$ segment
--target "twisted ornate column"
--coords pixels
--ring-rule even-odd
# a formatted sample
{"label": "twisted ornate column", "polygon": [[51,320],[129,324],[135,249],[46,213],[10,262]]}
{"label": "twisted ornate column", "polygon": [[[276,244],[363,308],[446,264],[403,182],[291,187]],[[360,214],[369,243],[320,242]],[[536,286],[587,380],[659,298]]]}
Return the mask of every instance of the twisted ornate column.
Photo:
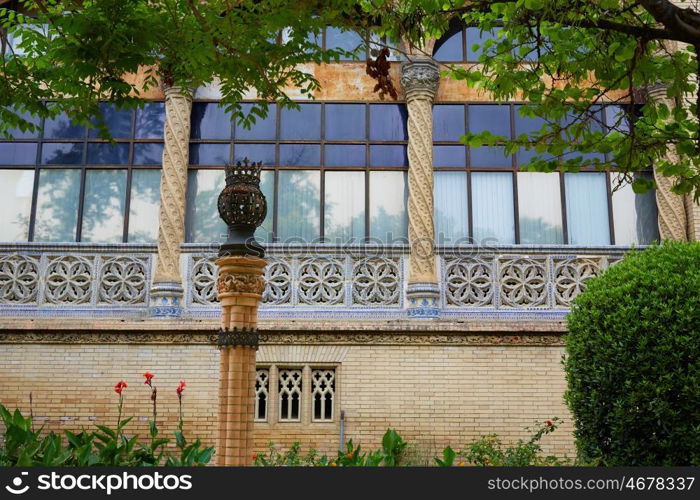
{"label": "twisted ornate column", "polygon": [[407,286],[408,311],[409,317],[426,319],[437,318],[439,311],[439,288],[436,270],[434,243],[432,135],[432,106],[439,84],[439,73],[437,64],[429,60],[415,60],[402,65],[400,81],[406,97],[408,112],[408,157],[409,161],[408,182],[408,232],[410,247],[408,288]]}
{"label": "twisted ornate column", "polygon": [[220,350],[219,418],[219,429],[217,453],[217,466],[236,466],[251,465],[253,448],[254,400],[256,354],[259,340],[257,332],[257,310],[264,288],[263,274],[266,263],[263,259],[256,257],[232,256],[219,258],[215,263],[219,268],[219,275],[217,283],[218,294],[222,309],[221,316],[221,329],[218,343]]}
{"label": "twisted ornate column", "polygon": [[182,87],[173,86],[165,88],[165,110],[164,147],[160,191],[159,227],[157,244],[158,252],[153,284],[151,292],[150,315],[157,317],[176,317],[180,315],[183,289],[180,267],[180,245],[185,241],[185,222],[187,175],[190,130],[191,94],[184,93]]}
{"label": "twisted ornate column", "polygon": [[[659,232],[662,239],[669,239],[686,241],[688,237],[688,218],[686,212],[686,202],[683,196],[675,194],[671,190],[673,183],[672,178],[660,174],[654,168],[654,178],[657,185],[656,196],[658,211],[658,220]],[[671,109],[675,106],[675,102],[666,96],[666,86],[658,85],[648,88],[648,97],[657,102],[663,102]],[[669,161],[677,161],[677,155],[674,146],[669,146],[667,154]]]}

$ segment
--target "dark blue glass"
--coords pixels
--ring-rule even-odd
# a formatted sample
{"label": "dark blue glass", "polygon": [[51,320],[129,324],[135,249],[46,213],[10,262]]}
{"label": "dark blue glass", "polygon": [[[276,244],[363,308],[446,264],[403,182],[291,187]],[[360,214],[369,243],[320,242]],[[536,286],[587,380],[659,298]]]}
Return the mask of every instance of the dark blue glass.
{"label": "dark blue glass", "polygon": [[496,135],[505,136],[510,138],[510,107],[507,105],[469,105],[468,110],[469,131],[472,133],[478,133],[487,130]]}
{"label": "dark blue glass", "polygon": [[[126,139],[131,138],[132,134],[131,129],[132,111],[128,110],[122,110],[116,109],[113,105],[105,103],[100,103],[100,111],[113,139]],[[92,128],[88,130],[88,137],[93,138],[99,137],[99,133],[98,129]],[[96,118],[91,121],[95,124],[99,123]]]}
{"label": "dark blue glass", "polygon": [[[264,119],[256,115],[253,116],[256,118],[255,124],[251,125],[251,129],[247,129],[237,122],[235,125],[235,138],[238,140],[274,140],[276,137],[276,104],[270,104],[268,108],[268,114]],[[241,106],[241,113],[248,115],[253,105],[249,103],[243,103]]]}
{"label": "dark blue glass", "polygon": [[325,153],[324,162],[326,166],[351,166],[364,167],[366,163],[366,146],[362,145],[325,145]]}
{"label": "dark blue glass", "polygon": [[165,110],[163,102],[146,103],[144,107],[136,111],[136,126],[135,137],[141,139],[145,138],[156,139],[163,139],[163,130],[165,118]]}
{"label": "dark blue glass", "polygon": [[464,56],[462,30],[461,30],[456,33],[444,36],[436,42],[433,54],[434,59],[440,61],[464,61]]}
{"label": "dark blue glass", "polygon": [[433,163],[435,167],[466,167],[466,150],[464,146],[433,146]]}
{"label": "dark blue glass", "polygon": [[[466,30],[467,41],[466,39],[467,51],[467,61],[474,62],[478,61],[479,57],[483,52],[483,43],[490,39],[495,39],[495,44],[499,41],[496,35],[497,30],[492,30],[482,31],[476,27],[469,27]],[[496,48],[492,46],[487,50],[486,55],[496,55]],[[475,44],[480,46],[475,50]]]}
{"label": "dark blue glass", "polygon": [[88,148],[87,163],[97,165],[119,165],[128,163],[129,145],[125,144],[93,143],[89,143]]}
{"label": "dark blue glass", "polygon": [[211,139],[230,140],[231,136],[231,114],[226,112],[224,108],[215,103],[206,103],[198,102],[193,104],[191,118],[191,138],[196,139]]}
{"label": "dark blue glass", "polygon": [[320,139],[321,135],[321,104],[301,104],[301,110],[285,109],[281,110],[280,138],[284,140],[309,140]]}
{"label": "dark blue glass", "polygon": [[326,104],[325,109],[325,114],[326,140],[364,140],[366,137],[365,128],[365,105],[359,104]]}
{"label": "dark blue glass", "polygon": [[520,106],[516,106],[514,111],[515,135],[517,137],[521,134],[525,133],[530,137],[539,135],[542,126],[546,124],[545,120],[539,117],[521,117],[519,112]]}
{"label": "dark blue glass", "polygon": [[339,28],[335,27],[328,27],[326,30],[326,49],[342,49],[349,52],[356,52],[357,55],[353,57],[341,57],[340,60],[355,60],[364,59],[365,55],[364,44],[363,38],[358,33],[351,31],[343,31]]}
{"label": "dark blue glass", "polygon": [[[18,128],[10,128],[5,138],[9,138],[10,136],[14,139],[22,139],[37,138],[39,134],[39,131],[33,132],[27,131],[23,131]],[[34,117],[27,113],[18,113],[23,119],[35,125],[40,126],[40,120],[38,117]],[[17,111],[12,109],[12,111]]]}
{"label": "dark blue glass", "polygon": [[191,144],[190,146],[189,161],[190,165],[224,165],[229,163],[230,144]]}
{"label": "dark blue glass", "polygon": [[525,164],[535,157],[538,157],[546,161],[550,161],[556,159],[556,158],[548,153],[536,153],[534,149],[527,150],[521,147],[518,151],[517,156],[518,167]]}
{"label": "dark blue glass", "polygon": [[134,146],[134,150],[133,165],[161,165],[163,153],[163,143],[136,143]]}
{"label": "dark blue glass", "polygon": [[[592,106],[591,109],[582,114],[575,111],[568,111],[562,121],[564,127],[580,127],[583,122],[587,131],[603,131],[603,119],[602,106]],[[579,140],[572,132],[565,132],[567,138],[573,141]]]}
{"label": "dark blue glass", "polygon": [[511,155],[504,156],[504,148],[501,146],[495,146],[491,147],[485,146],[480,147],[474,147],[470,148],[470,163],[471,167],[481,167],[512,168]]}
{"label": "dark blue glass", "polygon": [[17,143],[9,142],[7,143],[0,143],[0,165],[34,165],[36,162],[37,143]]}
{"label": "dark blue glass", "polygon": [[42,147],[41,158],[41,163],[51,165],[69,165],[82,164],[83,160],[83,143],[44,143]]}
{"label": "dark blue glass", "polygon": [[45,120],[44,131],[44,139],[83,139],[85,132],[85,127],[74,123],[63,113],[62,113],[53,118],[48,118]]}
{"label": "dark blue glass", "polygon": [[[597,152],[590,152],[586,153],[580,152],[567,148],[562,156],[562,160],[566,160],[578,157],[580,157],[586,160],[593,160],[597,159],[601,162],[605,162],[605,158],[604,154]],[[590,167],[591,165],[587,165]]]}
{"label": "dark blue glass", "polygon": [[605,106],[605,112],[606,124],[609,130],[613,130],[621,132],[629,132],[629,117],[626,107],[614,105]]}
{"label": "dark blue glass", "polygon": [[438,141],[459,141],[460,137],[465,134],[465,113],[464,106],[460,105],[435,105],[433,108],[433,140]]}
{"label": "dark blue glass", "polygon": [[246,157],[252,162],[262,162],[263,165],[275,165],[275,148],[274,144],[236,144],[234,147],[234,162],[243,161]]}
{"label": "dark blue glass", "polygon": [[374,145],[370,147],[370,166],[375,166],[379,167],[383,166],[394,167],[408,166],[408,160],[406,146],[400,145]]}
{"label": "dark blue glass", "polygon": [[407,122],[408,116],[406,106],[402,104],[374,104],[370,106],[370,140],[377,141],[403,141],[408,139]]}
{"label": "dark blue glass", "polygon": [[320,165],[320,146],[311,144],[282,144],[280,147],[280,164],[287,166],[313,166]]}

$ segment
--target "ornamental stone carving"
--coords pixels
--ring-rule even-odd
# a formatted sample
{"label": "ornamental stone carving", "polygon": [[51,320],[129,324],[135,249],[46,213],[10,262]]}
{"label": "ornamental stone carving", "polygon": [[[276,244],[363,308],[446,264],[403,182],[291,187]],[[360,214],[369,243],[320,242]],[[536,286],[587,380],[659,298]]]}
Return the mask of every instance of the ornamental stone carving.
{"label": "ornamental stone carving", "polygon": [[353,303],[364,305],[389,305],[398,304],[399,300],[400,282],[399,266],[396,260],[387,258],[367,258],[356,261],[353,267],[352,283],[353,287]]}
{"label": "ornamental stone carving", "polygon": [[100,300],[105,303],[114,304],[133,304],[145,302],[147,288],[148,262],[146,258],[130,257],[112,257],[102,263],[100,278]]}
{"label": "ornamental stone carving", "polygon": [[0,257],[0,303],[27,303],[36,302],[38,293],[39,275],[39,264],[37,259],[31,256],[14,254]]}
{"label": "ornamental stone carving", "polygon": [[262,295],[265,287],[265,282],[263,276],[254,274],[232,273],[225,273],[220,275],[217,281],[217,290],[219,294],[228,293],[246,293]]}
{"label": "ornamental stone carving", "polygon": [[50,260],[47,270],[45,297],[48,302],[56,304],[81,304],[90,302],[92,293],[94,259],[90,257],[72,256],[60,256]]}
{"label": "ornamental stone carving", "polygon": [[500,297],[502,305],[521,308],[528,307],[544,306],[547,302],[547,275],[545,259],[515,258],[500,261]]}
{"label": "ornamental stone carving", "polygon": [[213,259],[209,257],[195,257],[193,260],[194,264],[192,268],[190,280],[191,280],[192,302],[197,304],[212,305],[218,303],[217,288],[217,277],[218,271]]}
{"label": "ornamental stone carving", "polygon": [[451,260],[447,261],[444,276],[445,282],[446,302],[450,305],[471,307],[488,306],[493,304],[494,290],[494,276],[492,262],[470,257]]}
{"label": "ornamental stone carving", "polygon": [[292,271],[289,263],[282,260],[273,260],[268,262],[265,271],[264,279],[266,284],[262,300],[263,303],[277,305],[285,304],[291,302],[292,281]]}
{"label": "ornamental stone carving", "polygon": [[330,258],[313,258],[303,260],[299,267],[299,275],[298,290],[300,302],[317,305],[331,305],[342,304],[344,297],[344,285],[345,279],[344,266],[340,261]]}
{"label": "ornamental stone carving", "polygon": [[406,96],[407,101],[417,98],[423,98],[432,101],[435,97],[439,86],[440,76],[438,65],[430,60],[416,60],[402,64],[401,69],[400,83]]}
{"label": "ornamental stone carving", "polygon": [[585,289],[586,281],[598,275],[600,271],[600,261],[586,258],[559,260],[555,259],[554,264],[554,291],[555,301],[558,306],[570,307],[572,301],[577,296]]}

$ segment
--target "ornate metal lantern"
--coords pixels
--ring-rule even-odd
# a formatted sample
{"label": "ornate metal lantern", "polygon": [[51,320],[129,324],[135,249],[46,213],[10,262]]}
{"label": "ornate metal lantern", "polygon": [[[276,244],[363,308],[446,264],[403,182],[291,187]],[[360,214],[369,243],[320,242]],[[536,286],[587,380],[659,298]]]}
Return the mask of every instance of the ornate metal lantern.
{"label": "ornate metal lantern", "polygon": [[254,232],[263,222],[267,213],[267,205],[265,197],[259,188],[262,163],[251,163],[246,157],[243,162],[239,162],[235,165],[225,165],[226,185],[218,197],[218,209],[220,216],[228,226],[228,239],[220,248],[219,256],[245,255],[264,256],[264,248],[255,240]]}

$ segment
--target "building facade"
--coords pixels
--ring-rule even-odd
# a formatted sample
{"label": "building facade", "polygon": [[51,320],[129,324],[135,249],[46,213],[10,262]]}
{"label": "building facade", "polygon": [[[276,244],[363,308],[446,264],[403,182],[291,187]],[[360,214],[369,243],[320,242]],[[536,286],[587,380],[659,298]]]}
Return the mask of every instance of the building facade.
{"label": "building facade", "polygon": [[[469,147],[458,141],[464,133],[485,130],[512,137],[539,129],[537,121],[519,116],[518,102],[496,103],[461,82],[440,78],[440,63],[467,63],[476,57],[468,48],[484,35],[470,28],[454,31],[434,45],[433,58],[392,62],[392,74],[403,90],[397,102],[379,99],[361,61],[308,67],[322,85],[313,102],[298,94],[299,110],[271,108],[250,130],[238,125],[219,105],[216,85],[196,89],[192,96],[177,87],[151,92],[152,102],[132,113],[104,107],[114,144],[62,117],[42,122],[40,134],[18,132],[0,141],[0,404],[28,411],[31,392],[35,419],[51,429],[73,429],[116,420],[115,381],[127,380],[125,415],[136,415],[134,427],[144,432],[150,413],[149,391],[140,385],[142,371],[156,373],[162,427],[174,430],[177,420],[176,382],[185,379],[185,428],[208,444],[216,440],[219,351],[215,347],[218,324],[215,254],[227,231],[216,211],[216,199],[224,184],[223,164],[250,159],[264,164],[261,185],[270,209],[258,236],[267,248],[266,286],[258,324],[264,339],[257,355],[255,438],[260,451],[271,441],[284,446],[295,442],[332,454],[344,437],[374,448],[387,428],[396,428],[412,445],[418,462],[450,444],[456,448],[484,434],[497,433],[508,442],[526,436],[525,426],[559,415],[566,423],[544,443],[547,452],[573,455],[572,426],[562,396],[566,384],[561,366],[568,309],[589,279],[622,258],[627,250],[663,238],[700,239],[700,207],[660,182],[658,191],[636,196],[628,185],[616,190],[615,172],[535,173],[517,169],[529,152],[505,156],[498,146]],[[328,28],[321,44],[354,47],[353,35]],[[604,127],[620,117],[621,108],[602,105],[597,126]]]}

